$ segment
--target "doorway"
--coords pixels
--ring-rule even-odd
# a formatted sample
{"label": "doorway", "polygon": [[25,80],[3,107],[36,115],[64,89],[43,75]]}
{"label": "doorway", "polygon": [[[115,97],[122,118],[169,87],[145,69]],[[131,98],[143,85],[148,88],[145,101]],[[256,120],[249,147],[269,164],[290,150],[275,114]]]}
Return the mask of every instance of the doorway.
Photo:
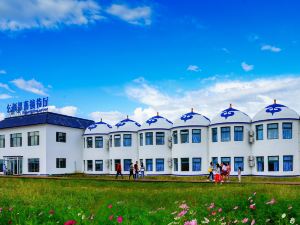
{"label": "doorway", "polygon": [[3,159],[3,171],[5,175],[22,175],[23,161],[23,157],[21,156],[4,156]]}

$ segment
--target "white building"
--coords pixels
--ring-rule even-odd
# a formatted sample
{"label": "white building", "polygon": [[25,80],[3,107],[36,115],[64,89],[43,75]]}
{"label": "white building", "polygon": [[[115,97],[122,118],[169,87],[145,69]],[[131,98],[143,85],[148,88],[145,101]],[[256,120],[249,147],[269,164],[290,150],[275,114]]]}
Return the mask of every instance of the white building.
{"label": "white building", "polygon": [[192,111],[175,120],[174,124],[166,118],[158,115],[149,119],[142,125],[128,118],[121,121],[113,127],[102,121],[96,123],[93,121],[51,113],[43,113],[7,118],[0,122],[0,173],[19,175],[40,175],[63,174],[82,172],[89,174],[116,174],[116,164],[121,163],[123,173],[128,175],[130,163],[143,163],[146,170],[146,175],[202,175],[207,174],[209,162],[219,163],[223,162],[230,163],[232,175],[236,175],[238,166],[242,168],[244,175],[281,176],[293,176],[300,175],[300,129],[299,114],[286,106],[275,103],[267,106],[255,115],[252,120],[247,114],[231,107],[217,114],[211,121],[206,117]]}

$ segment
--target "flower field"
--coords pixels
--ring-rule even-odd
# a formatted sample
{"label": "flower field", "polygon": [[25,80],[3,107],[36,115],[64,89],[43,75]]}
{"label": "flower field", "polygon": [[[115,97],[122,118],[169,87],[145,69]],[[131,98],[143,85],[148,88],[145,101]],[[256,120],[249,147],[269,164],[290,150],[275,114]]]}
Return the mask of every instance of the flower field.
{"label": "flower field", "polygon": [[180,224],[186,225],[209,224],[300,224],[300,186],[253,184],[227,184],[221,185],[197,183],[131,182],[121,182],[80,179],[60,180],[18,178],[20,179],[0,178],[0,224],[26,224],[30,225],[41,224],[105,224],[148,225],[153,224],[157,225]]}

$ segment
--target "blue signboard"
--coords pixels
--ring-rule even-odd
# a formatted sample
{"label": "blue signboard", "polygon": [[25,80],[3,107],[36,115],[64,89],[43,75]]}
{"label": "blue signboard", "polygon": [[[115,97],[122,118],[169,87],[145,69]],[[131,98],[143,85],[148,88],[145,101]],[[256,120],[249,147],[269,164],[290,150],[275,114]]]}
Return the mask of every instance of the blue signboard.
{"label": "blue signboard", "polygon": [[26,115],[35,113],[39,113],[48,111],[48,97],[44,97],[46,98],[40,98],[28,100],[23,102],[19,102],[10,104],[7,105],[7,113],[9,116]]}

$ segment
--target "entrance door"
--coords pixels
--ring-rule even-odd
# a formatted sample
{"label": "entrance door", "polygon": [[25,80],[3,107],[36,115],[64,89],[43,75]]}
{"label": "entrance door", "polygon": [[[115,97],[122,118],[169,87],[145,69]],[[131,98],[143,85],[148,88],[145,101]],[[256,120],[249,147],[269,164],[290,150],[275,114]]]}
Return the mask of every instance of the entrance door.
{"label": "entrance door", "polygon": [[23,157],[19,156],[10,156],[8,157],[3,157],[4,159],[5,171],[7,175],[21,175],[22,173]]}

